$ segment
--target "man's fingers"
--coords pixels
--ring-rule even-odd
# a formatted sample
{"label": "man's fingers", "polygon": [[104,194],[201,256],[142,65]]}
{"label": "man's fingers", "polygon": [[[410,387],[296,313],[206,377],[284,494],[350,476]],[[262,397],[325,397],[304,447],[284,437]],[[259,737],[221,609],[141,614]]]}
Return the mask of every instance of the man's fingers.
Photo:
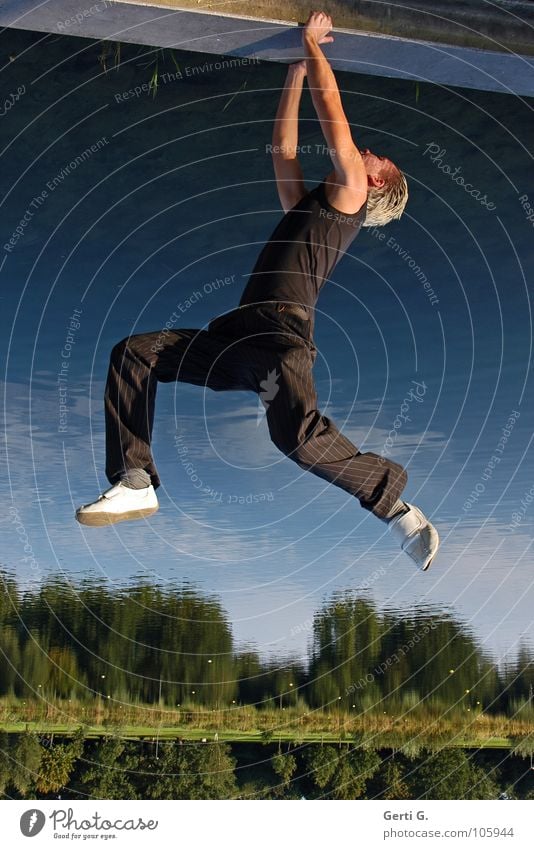
{"label": "man's fingers", "polygon": [[333,22],[331,16],[330,16],[320,10],[311,12],[308,20],[305,26],[305,30],[306,30],[314,35],[317,44],[331,43],[334,39],[326,34],[333,28]]}

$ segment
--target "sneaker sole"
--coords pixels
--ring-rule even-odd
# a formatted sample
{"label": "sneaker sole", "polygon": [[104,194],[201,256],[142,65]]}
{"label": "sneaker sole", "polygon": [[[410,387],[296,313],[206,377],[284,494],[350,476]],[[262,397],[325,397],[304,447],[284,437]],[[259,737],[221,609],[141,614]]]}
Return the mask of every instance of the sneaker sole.
{"label": "sneaker sole", "polygon": [[424,572],[427,571],[430,567],[438,551],[440,545],[440,541],[439,537],[436,531],[436,547],[432,556],[428,562],[428,563],[420,570]]}
{"label": "sneaker sole", "polygon": [[426,572],[430,567],[434,559],[435,555],[428,561],[428,562],[421,570],[422,572]]}
{"label": "sneaker sole", "polygon": [[159,507],[155,507],[140,509],[123,513],[106,513],[102,512],[94,513],[76,513],[75,517],[78,522],[84,525],[92,527],[98,527],[118,523],[124,521],[135,520],[149,517],[158,511]]}

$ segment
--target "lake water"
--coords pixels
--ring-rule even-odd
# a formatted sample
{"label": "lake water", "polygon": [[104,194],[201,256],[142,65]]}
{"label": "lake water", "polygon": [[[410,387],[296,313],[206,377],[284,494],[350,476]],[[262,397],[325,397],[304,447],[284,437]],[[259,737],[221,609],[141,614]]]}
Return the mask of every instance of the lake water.
{"label": "lake water", "polygon": [[[102,45],[79,39],[5,31],[1,36],[4,56],[13,55],[2,71],[2,146],[1,333],[5,422],[3,567],[32,592],[51,575],[67,583],[88,579],[120,589],[145,579],[159,587],[189,587],[218,601],[225,613],[236,647],[252,646],[263,656],[306,658],[315,614],[340,598],[364,596],[378,609],[400,618],[455,617],[494,660],[515,657],[520,645],[532,646],[534,481],[532,471],[532,285],[534,185],[530,150],[534,125],[531,100],[339,73],[338,77],[356,142],[397,160],[409,179],[410,201],[404,218],[381,231],[363,230],[321,294],[316,317],[316,380],[321,406],[360,448],[390,455],[409,470],[405,499],[421,506],[438,527],[443,542],[431,570],[422,576],[388,537],[384,526],[345,493],[300,470],[272,446],[254,394],[212,393],[182,384],[159,386],[154,451],[161,480],[159,512],[148,521],[95,530],[77,525],[73,510],[109,486],[104,474],[103,391],[111,346],[130,333],[161,329],[177,311],[181,327],[198,327],[236,305],[259,250],[281,216],[267,146],[285,71],[276,63],[203,70],[215,58],[182,52],[158,54],[131,45],[122,47],[118,69],[111,49],[102,70]],[[331,169],[307,91],[301,109],[302,165],[311,189]],[[160,79],[156,97],[146,91],[157,62]],[[406,420],[397,420],[405,398],[411,398]]]}

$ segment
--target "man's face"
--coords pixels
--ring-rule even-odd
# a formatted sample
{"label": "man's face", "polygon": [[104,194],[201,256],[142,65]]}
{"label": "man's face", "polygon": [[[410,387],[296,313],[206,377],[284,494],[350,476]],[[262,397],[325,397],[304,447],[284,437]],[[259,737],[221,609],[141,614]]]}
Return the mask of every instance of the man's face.
{"label": "man's face", "polygon": [[386,157],[377,155],[373,153],[368,149],[361,149],[360,153],[366,169],[369,184],[379,186],[383,185],[388,174],[395,172],[397,169],[393,162]]}

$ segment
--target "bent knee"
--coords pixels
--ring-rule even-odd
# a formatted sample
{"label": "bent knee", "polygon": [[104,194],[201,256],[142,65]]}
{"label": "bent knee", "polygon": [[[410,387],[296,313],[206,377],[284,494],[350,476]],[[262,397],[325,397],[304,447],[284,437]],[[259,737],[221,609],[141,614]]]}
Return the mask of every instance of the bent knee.
{"label": "bent knee", "polygon": [[110,355],[111,359],[122,359],[126,350],[127,349],[130,337],[126,337],[114,345],[111,351]]}
{"label": "bent knee", "polygon": [[271,433],[271,440],[277,449],[286,456],[291,453],[292,449],[292,443],[290,439],[288,439],[287,435],[279,435]]}
{"label": "bent knee", "polygon": [[124,359],[126,352],[129,352],[134,358],[150,359],[151,353],[157,353],[156,342],[157,344],[157,338],[152,342],[146,335],[140,334],[129,336],[124,338],[114,345],[111,351],[111,359],[116,362]]}
{"label": "bent knee", "polygon": [[308,466],[313,465],[314,461],[309,447],[306,442],[299,441],[297,435],[288,434],[281,436],[271,436],[272,441],[281,452],[290,459],[302,466]]}
{"label": "bent knee", "polygon": [[115,344],[111,350],[110,355],[110,365],[112,365],[116,368],[121,368],[128,348],[128,338],[126,338]]}

